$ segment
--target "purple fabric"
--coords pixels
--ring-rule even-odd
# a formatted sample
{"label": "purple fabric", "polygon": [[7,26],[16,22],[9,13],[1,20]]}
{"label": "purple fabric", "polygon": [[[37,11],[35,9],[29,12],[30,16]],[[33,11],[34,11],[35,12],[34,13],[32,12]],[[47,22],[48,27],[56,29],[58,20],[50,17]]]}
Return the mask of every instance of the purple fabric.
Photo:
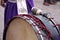
{"label": "purple fabric", "polygon": [[[33,0],[26,0],[27,7],[28,13],[31,13],[31,9],[34,5]],[[6,2],[9,0],[4,0]]]}
{"label": "purple fabric", "polygon": [[[57,38],[57,40],[60,40],[60,34]],[[60,31],[60,24],[57,24],[59,29]]]}
{"label": "purple fabric", "polygon": [[[17,12],[17,4],[15,3],[7,2],[9,1],[5,0],[6,4],[7,4],[5,9],[4,20],[4,26],[5,28],[7,24],[11,18],[17,15],[18,15]],[[34,0],[26,0],[27,7],[28,13],[31,13],[31,8],[34,6],[33,1]]]}
{"label": "purple fabric", "polygon": [[4,0],[5,4],[8,0]]}
{"label": "purple fabric", "polygon": [[60,34],[57,38],[57,40],[60,40]]}
{"label": "purple fabric", "polygon": [[6,28],[6,26],[10,19],[17,15],[17,5],[14,3],[7,2],[6,9],[5,7],[4,19],[4,25]]}
{"label": "purple fabric", "polygon": [[31,9],[34,5],[33,0],[26,0],[27,7],[28,13],[31,13]]}

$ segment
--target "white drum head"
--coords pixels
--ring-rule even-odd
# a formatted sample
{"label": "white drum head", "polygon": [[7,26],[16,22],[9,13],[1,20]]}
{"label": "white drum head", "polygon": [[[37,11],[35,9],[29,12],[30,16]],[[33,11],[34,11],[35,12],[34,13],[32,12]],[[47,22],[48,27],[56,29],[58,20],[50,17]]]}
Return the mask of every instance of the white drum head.
{"label": "white drum head", "polygon": [[6,40],[38,40],[38,39],[33,29],[30,24],[23,19],[19,17],[20,18],[15,18],[15,19],[11,21],[8,27],[8,29],[6,35]]}

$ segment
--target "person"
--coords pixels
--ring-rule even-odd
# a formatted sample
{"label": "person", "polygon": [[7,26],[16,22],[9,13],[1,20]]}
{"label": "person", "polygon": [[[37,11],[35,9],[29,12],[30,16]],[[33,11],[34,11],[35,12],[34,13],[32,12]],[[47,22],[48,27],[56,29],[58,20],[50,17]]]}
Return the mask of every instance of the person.
{"label": "person", "polygon": [[44,0],[44,4],[43,2],[44,5],[49,6],[49,1],[51,0]]}
{"label": "person", "polygon": [[50,4],[54,4],[58,1],[54,0],[44,0],[43,6],[44,5],[49,6]]}
{"label": "person", "polygon": [[[1,0],[1,6],[3,6],[4,7],[5,6],[4,18],[4,29],[6,27],[10,19],[11,21],[11,17],[12,18],[17,15],[18,15],[17,8],[17,1],[15,0]],[[33,1],[34,0],[26,0],[27,7],[28,13],[31,13],[31,8],[34,6]],[[3,4],[6,3],[6,5]]]}

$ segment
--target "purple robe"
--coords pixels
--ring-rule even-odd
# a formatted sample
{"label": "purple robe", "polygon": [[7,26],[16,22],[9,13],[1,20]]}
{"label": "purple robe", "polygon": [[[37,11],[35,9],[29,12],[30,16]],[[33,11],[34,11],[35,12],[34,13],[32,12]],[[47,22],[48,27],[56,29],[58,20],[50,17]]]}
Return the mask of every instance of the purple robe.
{"label": "purple robe", "polygon": [[56,40],[60,40],[60,35],[59,35]]}
{"label": "purple robe", "polygon": [[26,0],[27,7],[28,13],[31,13],[31,8],[35,6],[34,5],[33,0]]}
{"label": "purple robe", "polygon": [[[9,1],[5,0],[6,5],[7,4],[5,8],[4,19],[4,27],[6,27],[10,19],[17,15],[18,15],[17,8],[17,4],[15,3],[7,2]],[[34,0],[26,0],[27,7],[28,13],[31,13],[31,8],[34,6],[33,1]]]}
{"label": "purple robe", "polygon": [[17,7],[16,3],[13,3],[7,2],[7,4],[5,8],[4,17],[4,27],[8,26],[7,25],[7,24],[12,17],[18,15],[17,12]]}

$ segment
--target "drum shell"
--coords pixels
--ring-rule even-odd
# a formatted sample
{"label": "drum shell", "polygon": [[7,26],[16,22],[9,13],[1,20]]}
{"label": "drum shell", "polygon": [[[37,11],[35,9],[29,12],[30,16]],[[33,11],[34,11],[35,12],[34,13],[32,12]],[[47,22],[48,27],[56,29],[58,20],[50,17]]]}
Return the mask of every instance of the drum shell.
{"label": "drum shell", "polygon": [[39,18],[46,27],[50,32],[52,36],[54,39],[55,40],[57,39],[55,38],[57,38],[59,34],[57,30],[54,26],[54,25],[50,20],[45,17],[38,15],[33,15],[38,18]]}

